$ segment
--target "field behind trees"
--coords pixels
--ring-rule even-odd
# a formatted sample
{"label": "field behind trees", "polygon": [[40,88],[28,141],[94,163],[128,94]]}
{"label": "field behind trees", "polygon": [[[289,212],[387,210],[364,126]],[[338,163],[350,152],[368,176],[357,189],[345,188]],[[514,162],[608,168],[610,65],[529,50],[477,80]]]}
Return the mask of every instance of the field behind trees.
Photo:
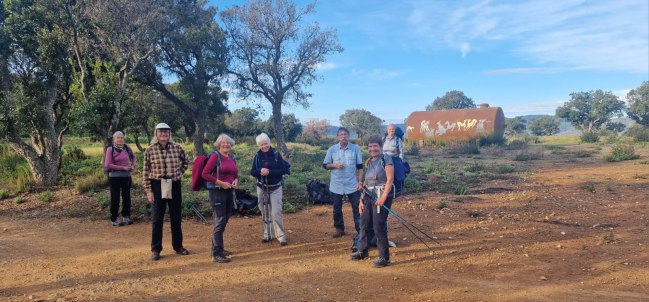
{"label": "field behind trees", "polygon": [[[406,185],[408,193],[396,200],[393,210],[441,242],[433,254],[393,218],[389,218],[389,236],[398,246],[391,249],[392,266],[381,269],[372,268],[369,261],[353,262],[347,259],[354,229],[345,236],[332,240],[331,206],[306,204],[304,183],[314,177],[328,182],[328,174],[320,164],[331,141],[287,145],[292,151],[292,175],[287,178],[285,218],[289,246],[261,244],[262,227],[259,215],[234,216],[225,231],[226,248],[235,254],[228,265],[210,262],[211,225],[201,224],[187,207],[183,224],[185,247],[193,253],[183,257],[172,253],[168,223],[166,227],[161,261],[150,261],[150,222],[138,173],[135,177],[133,212],[136,222],[133,226],[111,227],[106,217],[109,194],[98,175],[101,147],[81,138],[67,140],[59,185],[46,190],[30,189],[17,193],[21,168],[4,169],[0,207],[0,272],[0,300],[17,301],[141,300],[148,301],[186,300],[195,301],[335,301],[358,300],[416,301],[591,301],[603,298],[612,301],[646,301],[649,297],[649,255],[646,238],[649,222],[647,198],[649,149],[645,144],[578,144],[578,137],[540,137],[536,143],[513,139],[503,146],[480,146],[463,143],[409,145],[407,159],[413,168]],[[256,146],[242,141],[235,148],[244,187],[254,188],[252,179],[246,179]],[[184,179],[184,203],[194,202],[201,209],[206,193],[188,191],[189,174]],[[4,147],[0,163],[13,162],[11,151]],[[344,206],[346,225],[353,225],[349,205]],[[370,249],[370,257],[376,258],[376,249]],[[86,180],[87,188],[78,184]]]}

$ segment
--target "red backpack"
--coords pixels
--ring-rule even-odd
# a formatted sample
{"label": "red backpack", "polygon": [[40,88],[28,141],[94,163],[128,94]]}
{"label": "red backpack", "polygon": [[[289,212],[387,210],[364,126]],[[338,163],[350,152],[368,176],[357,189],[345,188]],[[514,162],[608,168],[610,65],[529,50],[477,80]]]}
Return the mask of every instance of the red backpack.
{"label": "red backpack", "polygon": [[[190,189],[193,191],[200,191],[204,187],[209,190],[219,188],[215,184],[207,183],[208,188],[204,186],[206,182],[202,177],[202,173],[207,162],[211,155],[216,153],[218,157],[217,162],[215,169],[211,174],[218,172],[221,162],[221,154],[217,151],[213,151],[204,156],[200,156],[196,157],[194,161],[194,165],[192,169],[192,181]],[[235,160],[234,156],[230,154],[229,156],[234,160]],[[217,177],[218,180],[218,173]]]}

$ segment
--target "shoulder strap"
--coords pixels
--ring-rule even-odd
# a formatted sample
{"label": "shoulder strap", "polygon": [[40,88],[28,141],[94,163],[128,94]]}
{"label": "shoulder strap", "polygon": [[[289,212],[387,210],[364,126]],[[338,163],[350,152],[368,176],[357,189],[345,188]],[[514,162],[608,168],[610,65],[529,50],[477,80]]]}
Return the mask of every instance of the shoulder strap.
{"label": "shoulder strap", "polygon": [[[384,170],[385,169],[385,165],[384,154],[381,154],[381,166]],[[369,163],[371,159],[371,157],[370,157],[365,161],[364,166],[367,169],[369,165]]]}
{"label": "shoulder strap", "polygon": [[132,165],[133,162],[134,156],[134,154],[132,153],[132,149],[126,144],[124,144],[124,148],[127,152],[128,155]]}
{"label": "shoulder strap", "polygon": [[114,146],[112,146],[108,148],[111,148],[111,158],[114,164]]}
{"label": "shoulder strap", "polygon": [[254,160],[253,160],[254,162],[254,166],[256,171],[258,168],[258,157],[259,153],[258,151],[255,155]]}

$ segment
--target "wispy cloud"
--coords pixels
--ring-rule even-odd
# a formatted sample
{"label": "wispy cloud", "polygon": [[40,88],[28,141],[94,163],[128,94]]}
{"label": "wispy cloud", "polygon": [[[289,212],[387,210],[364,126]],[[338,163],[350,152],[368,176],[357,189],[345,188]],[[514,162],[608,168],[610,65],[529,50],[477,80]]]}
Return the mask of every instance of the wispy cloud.
{"label": "wispy cloud", "polygon": [[599,70],[616,70],[637,73],[649,73],[649,35],[647,11],[649,11],[649,3],[644,0],[591,1],[575,0],[549,1],[544,0],[522,1],[484,1],[477,3],[471,0],[447,2],[416,0],[407,21],[411,28],[410,32],[420,37],[426,38],[433,44],[443,41],[447,45],[460,51],[464,57],[471,50],[493,47],[494,42],[525,59],[537,64],[553,64],[561,66],[591,66]]}
{"label": "wispy cloud", "polygon": [[522,73],[529,74],[553,74],[574,71],[589,69],[592,69],[593,67],[582,66],[584,67],[566,68],[513,68],[509,69],[489,70],[482,71],[482,73],[487,74],[501,75],[504,74],[519,74],[517,73],[524,74]]}
{"label": "wispy cloud", "polygon": [[403,72],[391,71],[379,69],[373,69],[369,71],[363,70],[352,69],[351,73],[354,75],[358,76],[362,76],[377,80],[384,80],[401,76]]}
{"label": "wispy cloud", "polygon": [[326,62],[328,63],[320,63],[316,65],[317,70],[320,71],[332,70],[337,68],[338,66],[334,63]]}

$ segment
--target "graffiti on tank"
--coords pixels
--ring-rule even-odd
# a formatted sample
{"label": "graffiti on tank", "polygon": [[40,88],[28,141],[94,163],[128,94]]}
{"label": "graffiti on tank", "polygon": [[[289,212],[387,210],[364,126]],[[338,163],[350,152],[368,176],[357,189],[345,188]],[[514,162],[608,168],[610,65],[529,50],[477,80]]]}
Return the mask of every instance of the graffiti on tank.
{"label": "graffiti on tank", "polygon": [[407,132],[413,132],[414,131],[414,127],[412,126],[407,126]]}
{"label": "graffiti on tank", "polygon": [[476,131],[480,132],[485,131],[484,125],[485,121],[487,123],[492,122],[485,119],[480,119],[476,127]]}
{"label": "graffiti on tank", "polygon": [[456,123],[454,123],[450,124],[449,121],[444,122],[446,123],[446,129],[451,131],[452,133],[455,128],[456,126]]}
{"label": "graffiti on tank", "polygon": [[[486,131],[484,124],[492,122],[486,119],[465,119],[465,120],[452,123],[449,121],[440,121],[442,120],[436,122],[436,128],[432,129],[429,128],[430,121],[426,120],[421,121],[420,133],[425,133],[426,137],[443,136],[448,133],[456,130],[459,131],[469,131],[475,128],[475,132],[482,132]],[[409,125],[407,128],[407,132],[414,132],[414,127]]]}
{"label": "graffiti on tank", "polygon": [[440,121],[437,122],[438,127],[436,131],[435,132],[435,136],[440,136],[446,133],[446,128],[442,125]]}
{"label": "graffiti on tank", "polygon": [[422,120],[421,124],[420,133],[423,132],[429,132],[430,130],[428,126],[430,121]]}

